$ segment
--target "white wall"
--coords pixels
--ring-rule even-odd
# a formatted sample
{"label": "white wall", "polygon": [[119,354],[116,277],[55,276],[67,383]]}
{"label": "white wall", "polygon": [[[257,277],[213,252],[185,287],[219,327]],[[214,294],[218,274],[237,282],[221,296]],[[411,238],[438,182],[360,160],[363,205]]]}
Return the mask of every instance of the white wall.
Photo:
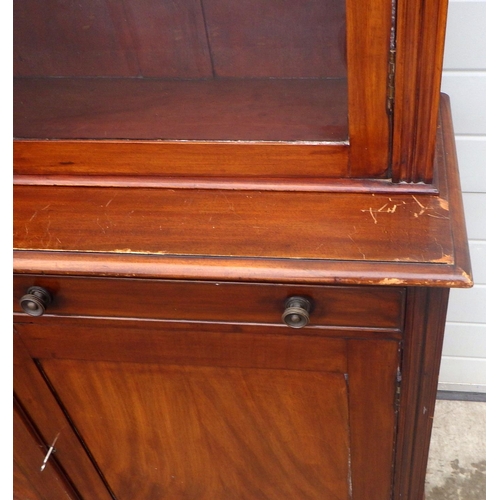
{"label": "white wall", "polygon": [[444,390],[475,392],[486,392],[486,198],[486,0],[450,0],[442,82],[442,91],[450,95],[463,195],[466,220],[475,286],[469,290],[451,290],[442,362],[439,380],[439,389]]}

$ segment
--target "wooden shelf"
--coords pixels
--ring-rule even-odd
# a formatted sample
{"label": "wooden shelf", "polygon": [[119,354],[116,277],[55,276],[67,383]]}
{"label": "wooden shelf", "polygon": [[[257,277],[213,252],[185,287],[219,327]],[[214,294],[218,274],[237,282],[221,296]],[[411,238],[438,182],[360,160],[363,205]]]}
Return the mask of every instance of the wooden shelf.
{"label": "wooden shelf", "polygon": [[129,78],[16,78],[14,82],[14,138],[33,139],[120,139],[226,141],[316,141],[333,143],[347,141],[347,79],[245,79],[241,78],[188,80]]}

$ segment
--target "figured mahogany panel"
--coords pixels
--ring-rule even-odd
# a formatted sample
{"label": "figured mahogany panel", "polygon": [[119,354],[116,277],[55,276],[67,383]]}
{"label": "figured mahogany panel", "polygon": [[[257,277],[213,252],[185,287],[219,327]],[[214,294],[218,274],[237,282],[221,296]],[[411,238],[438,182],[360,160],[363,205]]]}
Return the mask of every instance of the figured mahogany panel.
{"label": "figured mahogany panel", "polygon": [[[40,468],[46,452],[57,435],[57,455],[56,462],[79,494],[77,498],[106,500],[111,497],[108,490],[67,419],[64,413],[27,350],[20,336],[14,326],[13,352],[14,356],[13,369],[14,394],[22,404],[23,409],[35,426],[39,437],[45,445],[44,450],[37,449],[38,454],[30,458],[27,454],[23,459],[30,459],[30,467],[36,467],[36,471],[30,471],[28,474],[32,481],[38,482],[37,478],[40,474]],[[53,490],[57,489],[56,485],[48,485]],[[23,455],[23,447],[18,451]],[[49,470],[53,470],[52,463]]]}
{"label": "figured mahogany panel", "polygon": [[116,363],[45,360],[43,367],[107,479],[115,495],[122,500],[142,498],[211,499],[300,498],[349,500],[349,447],[347,389],[344,375],[324,372],[297,372],[286,370],[268,370]]}
{"label": "figured mahogany panel", "polygon": [[153,322],[41,317],[32,322],[19,317],[16,326],[32,357],[38,359],[50,384],[114,492],[120,498],[133,498],[138,477],[147,477],[150,498],[172,489],[180,499],[202,494],[209,498],[256,498],[258,491],[274,498],[351,498],[357,500],[387,500],[392,478],[392,454],[395,436],[395,405],[399,342],[388,340],[363,340],[363,331],[358,332],[359,339],[311,337],[298,332],[282,335],[277,327]]}
{"label": "figured mahogany panel", "polygon": [[220,321],[236,323],[270,323],[284,326],[281,320],[287,298],[293,296],[308,297],[312,305],[310,316],[310,327],[351,327],[401,329],[405,294],[403,288],[351,287],[335,287],[245,284],[212,282],[123,279],[76,278],[16,275],[14,279],[14,311],[22,312],[19,301],[29,287],[34,285],[44,287],[53,297],[46,314],[59,315],[146,318],[195,321]]}

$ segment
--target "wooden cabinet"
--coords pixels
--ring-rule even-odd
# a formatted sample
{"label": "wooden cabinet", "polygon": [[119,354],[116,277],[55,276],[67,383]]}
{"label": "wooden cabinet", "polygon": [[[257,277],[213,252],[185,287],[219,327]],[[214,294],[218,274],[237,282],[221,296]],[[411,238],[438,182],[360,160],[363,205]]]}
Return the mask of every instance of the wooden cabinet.
{"label": "wooden cabinet", "polygon": [[[438,95],[446,3],[421,0],[335,0],[271,2],[210,0],[178,2],[150,0],[146,2],[18,0],[14,6],[14,387],[18,427],[43,449],[32,453],[24,437],[17,440],[15,495],[28,495],[26,484],[60,485],[62,498],[137,500],[145,499],[422,500],[425,471],[449,289],[472,284],[448,97]],[[43,457],[57,436],[55,451],[40,474]],[[36,499],[57,497],[41,489]]]}
{"label": "wooden cabinet", "polygon": [[261,0],[234,2],[219,0],[120,2],[106,0],[82,2],[17,0],[14,5],[14,97],[15,173],[21,175],[72,176],[75,183],[80,176],[96,175],[117,181],[120,176],[151,179],[165,183],[216,181],[223,184],[240,180],[254,186],[281,185],[281,189],[300,185],[309,189],[361,188],[360,179],[378,180],[372,188],[396,187],[400,181],[432,184],[435,178],[433,161],[446,11],[446,1],[403,0],[333,0],[268,2]]}
{"label": "wooden cabinet", "polygon": [[[321,331],[319,336],[290,334],[284,328],[265,325],[158,323],[118,320],[49,318],[37,324],[17,323],[15,328],[46,379],[116,498],[335,498],[349,499],[353,489],[359,497],[388,498],[391,490],[392,460],[395,437],[397,371],[399,364],[399,344],[395,332],[350,331],[348,338],[328,329]],[[58,446],[58,455],[72,461],[61,441]]]}

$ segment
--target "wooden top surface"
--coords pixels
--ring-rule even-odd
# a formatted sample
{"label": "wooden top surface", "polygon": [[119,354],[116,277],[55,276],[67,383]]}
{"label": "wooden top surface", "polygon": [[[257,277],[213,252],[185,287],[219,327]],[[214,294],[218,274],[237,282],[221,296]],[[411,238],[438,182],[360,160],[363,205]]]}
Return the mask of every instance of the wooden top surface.
{"label": "wooden top surface", "polygon": [[59,186],[39,186],[19,185],[14,188],[14,223],[15,271],[32,272],[147,276],[264,281],[272,280],[361,284],[397,284],[451,286],[471,286],[470,267],[451,123],[448,109],[445,105],[443,125],[439,128],[436,162],[439,172],[440,195],[399,194],[305,193],[290,192]]}

